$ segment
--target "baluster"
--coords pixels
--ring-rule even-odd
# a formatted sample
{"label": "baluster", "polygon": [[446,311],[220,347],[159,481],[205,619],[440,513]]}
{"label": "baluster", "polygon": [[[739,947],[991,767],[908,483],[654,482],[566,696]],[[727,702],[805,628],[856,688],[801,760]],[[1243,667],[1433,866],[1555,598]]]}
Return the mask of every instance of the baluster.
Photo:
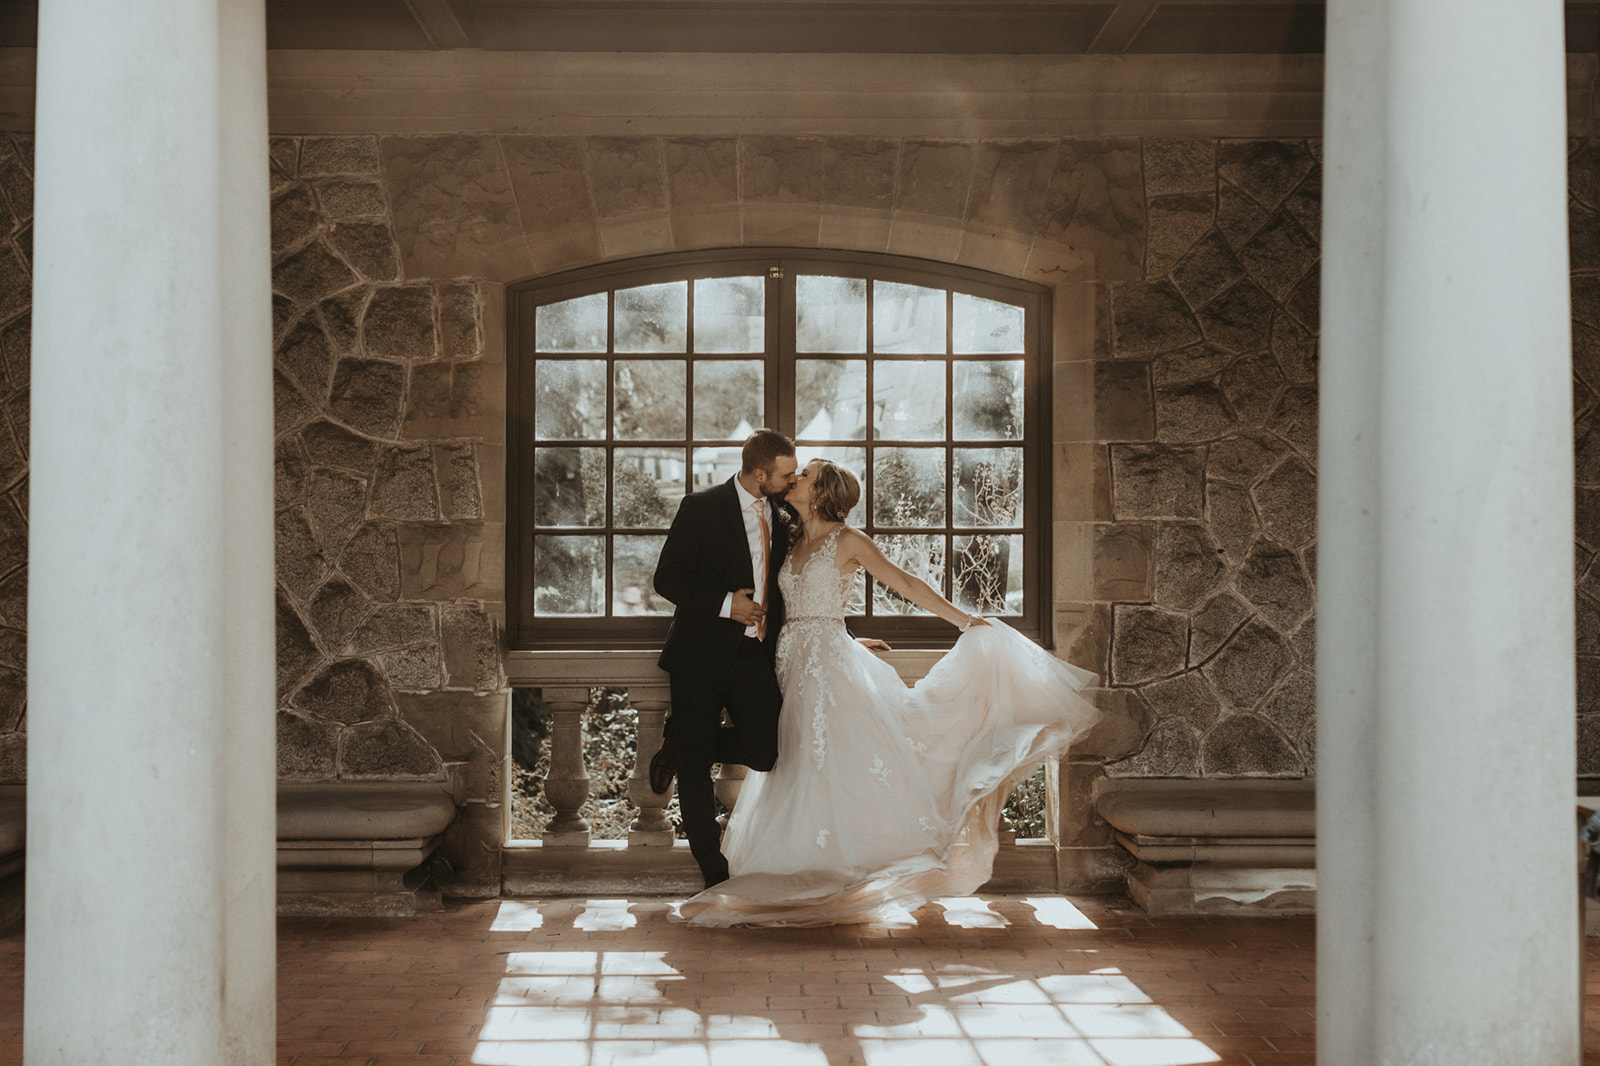
{"label": "baluster", "polygon": [[583,763],[583,717],[590,698],[588,688],[544,688],[543,693],[544,702],[552,717],[550,769],[544,787],[546,799],[556,812],[547,825],[542,837],[544,846],[587,847],[590,842],[590,826],[579,812],[589,795],[590,780]]}
{"label": "baluster", "polygon": [[733,811],[744,781],[749,771],[747,766],[732,764],[720,764],[717,776],[714,780],[715,795],[727,812],[718,817],[719,824],[725,829]]}
{"label": "baluster", "polygon": [[1003,846],[1015,844],[1017,837],[1016,831],[1002,807],[999,815],[997,825],[999,844]]}
{"label": "baluster", "polygon": [[665,793],[655,793],[649,785],[649,763],[662,744],[665,719],[670,703],[666,690],[642,687],[630,688],[630,701],[637,714],[636,760],[629,782],[629,798],[638,810],[638,815],[629,827],[628,846],[673,846],[674,832],[663,810],[674,792],[671,785]]}

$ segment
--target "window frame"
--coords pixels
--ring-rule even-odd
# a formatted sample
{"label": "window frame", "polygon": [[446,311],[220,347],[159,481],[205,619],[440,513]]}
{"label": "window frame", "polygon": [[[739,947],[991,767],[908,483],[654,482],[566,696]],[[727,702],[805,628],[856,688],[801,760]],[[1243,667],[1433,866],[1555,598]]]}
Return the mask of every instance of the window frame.
{"label": "window frame", "polygon": [[[535,616],[533,602],[534,486],[535,322],[537,307],[597,292],[689,279],[762,275],[766,278],[765,353],[764,407],[776,416],[773,426],[793,438],[797,430],[793,401],[797,358],[866,359],[870,385],[873,359],[924,359],[928,356],[871,352],[872,314],[868,303],[868,350],[863,353],[796,353],[796,277],[803,273],[861,277],[880,280],[942,288],[1024,306],[1023,437],[1014,444],[1023,451],[1023,613],[1004,620],[1028,637],[1049,646],[1050,582],[1051,292],[1044,286],[966,267],[884,254],[784,248],[743,248],[667,254],[576,269],[507,286],[506,638],[510,651],[566,649],[615,650],[660,647],[671,616]],[[953,644],[957,632],[941,619],[912,615],[875,615],[850,618],[855,635],[881,638],[900,648],[943,648]],[[955,448],[1001,446],[995,440],[969,441],[954,438],[952,383],[955,363],[1013,357],[1011,353],[953,354],[953,316],[946,315],[946,435],[941,442],[915,442],[944,449],[946,482],[953,474]],[[610,541],[620,532],[613,524],[614,458],[617,447],[652,447],[649,441],[618,441],[609,426],[606,440],[584,445],[603,448],[607,457],[606,525],[571,529],[570,533],[599,535],[607,545],[607,611],[610,603]],[[608,313],[607,351],[600,353],[543,353],[561,358],[605,360],[609,394],[617,360],[672,358],[672,353],[616,354]],[[685,395],[685,447],[687,454],[712,442],[694,438],[693,388]],[[861,439],[808,443],[867,450],[887,439],[868,435]],[[711,353],[704,356],[682,355],[691,374],[696,362],[748,358],[737,354]],[[964,534],[947,514],[947,547]],[[871,461],[862,472],[864,494],[870,501]],[[692,469],[685,469],[685,491],[694,492]],[[666,532],[627,529],[622,534]]]}

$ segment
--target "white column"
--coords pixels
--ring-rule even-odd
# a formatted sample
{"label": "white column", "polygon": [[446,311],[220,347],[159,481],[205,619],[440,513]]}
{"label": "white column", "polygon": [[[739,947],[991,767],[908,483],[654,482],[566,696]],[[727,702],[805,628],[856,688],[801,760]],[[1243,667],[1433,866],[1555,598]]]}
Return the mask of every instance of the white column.
{"label": "white column", "polygon": [[1580,1062],[1573,837],[1574,721],[1570,339],[1565,199],[1565,107],[1562,11],[1558,0],[1484,0],[1466,11],[1451,0],[1330,0],[1328,9],[1319,527],[1318,1057],[1331,1063],[1573,1065]]}
{"label": "white column", "polygon": [[29,831],[25,1033],[29,1065],[156,1062],[178,1066],[274,1062],[274,816],[270,323],[264,16],[261,0],[43,0],[39,17],[29,631]]}

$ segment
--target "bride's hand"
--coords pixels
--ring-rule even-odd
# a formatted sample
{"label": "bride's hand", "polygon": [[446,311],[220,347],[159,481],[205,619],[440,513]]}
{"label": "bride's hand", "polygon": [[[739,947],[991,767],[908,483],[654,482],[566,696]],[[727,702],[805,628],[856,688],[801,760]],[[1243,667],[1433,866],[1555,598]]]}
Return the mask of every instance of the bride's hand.
{"label": "bride's hand", "polygon": [[968,615],[966,621],[961,627],[961,631],[964,631],[975,626],[987,626],[991,624],[988,619],[980,615]]}

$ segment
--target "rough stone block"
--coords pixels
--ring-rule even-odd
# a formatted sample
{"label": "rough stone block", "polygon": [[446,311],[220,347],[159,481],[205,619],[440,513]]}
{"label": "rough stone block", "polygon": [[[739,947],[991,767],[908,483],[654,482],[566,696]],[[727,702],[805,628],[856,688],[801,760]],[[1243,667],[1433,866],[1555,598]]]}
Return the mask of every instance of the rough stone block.
{"label": "rough stone block", "polygon": [[1239,251],[1239,260],[1259,287],[1271,297],[1280,302],[1286,300],[1320,255],[1317,243],[1292,214],[1285,210],[1275,216]]}
{"label": "rough stone block", "polygon": [[1260,433],[1241,433],[1210,447],[1207,468],[1208,476],[1243,485],[1250,485],[1278,464],[1288,452],[1283,443],[1273,437]]}
{"label": "rough stone block", "polygon": [[1212,230],[1216,218],[1217,202],[1215,193],[1203,195],[1171,196],[1149,201],[1146,248],[1143,277],[1147,279],[1156,279],[1166,275],[1181,258],[1204,236]]}
{"label": "rough stone block", "polygon": [[1221,389],[1209,380],[1185,384],[1156,387],[1154,409],[1157,440],[1166,443],[1187,443],[1212,440],[1229,435],[1237,429],[1238,422]]}
{"label": "rough stone block", "polygon": [[354,218],[387,217],[388,206],[381,183],[374,180],[333,180],[318,183],[315,189],[323,214],[330,218],[340,220]]}
{"label": "rough stone block", "polygon": [[26,613],[28,571],[26,566],[19,566],[0,579],[0,622],[21,629],[25,629],[27,620]]}
{"label": "rough stone block", "polygon": [[1280,438],[1288,442],[1309,461],[1314,463],[1317,452],[1318,415],[1317,394],[1314,386],[1302,385],[1288,388],[1279,399],[1267,424],[1268,428]]}
{"label": "rough stone block", "polygon": [[304,395],[320,405],[327,398],[334,361],[333,351],[327,337],[315,318],[308,316],[290,330],[277,347],[276,358],[278,364],[296,383]]}
{"label": "rough stone block", "polygon": [[278,512],[274,524],[274,539],[277,576],[282,585],[303,602],[309,599],[313,591],[326,575],[328,565],[307,516],[302,510],[296,508]]}
{"label": "rough stone block", "polygon": [[294,384],[281,371],[273,370],[274,431],[279,435],[290,432],[316,415],[318,411],[298,390]]}
{"label": "rough stone block", "polygon": [[319,301],[358,282],[359,278],[344,261],[333,253],[320,238],[273,266],[273,289],[303,306]]}
{"label": "rough stone block", "polygon": [[1152,197],[1180,194],[1212,193],[1216,185],[1216,142],[1210,139],[1194,138],[1175,139],[1151,138],[1143,141],[1143,163],[1146,195]]}
{"label": "rough stone block", "polygon": [[821,140],[817,138],[753,136],[740,139],[740,187],[744,203],[761,202],[820,204],[822,197]]}
{"label": "rough stone block", "polygon": [[1302,668],[1289,675],[1268,700],[1263,709],[1263,714],[1278,725],[1288,737],[1297,737],[1315,722],[1315,676],[1311,670]]}
{"label": "rough stone block", "polygon": [[356,725],[344,731],[339,754],[339,778],[352,780],[378,778],[405,779],[444,779],[444,768],[439,755],[415,729],[397,718]]}
{"label": "rough stone block", "polygon": [[1227,776],[1278,776],[1301,777],[1304,772],[1304,765],[1293,743],[1268,721],[1255,715],[1239,713],[1224,720],[1210,730],[1203,739],[1201,750],[1201,768],[1206,775]]}
{"label": "rough stone block", "polygon": [[1190,614],[1189,666],[1203,665],[1236,631],[1242,622],[1253,614],[1253,610],[1242,600],[1231,592],[1223,591]]}
{"label": "rough stone block", "polygon": [[1286,309],[1310,330],[1315,331],[1319,328],[1320,310],[1320,261],[1299,282],[1285,304]]}
{"label": "rough stone block", "polygon": [[335,371],[328,408],[334,417],[359,432],[379,437],[393,437],[398,428],[403,398],[406,370],[404,365],[384,360],[349,357],[339,360]]}
{"label": "rough stone block", "polygon": [[[25,450],[25,436],[21,440],[11,425],[10,410],[0,412],[0,486],[10,486],[16,483],[28,473],[28,457]],[[25,422],[20,428],[24,435],[27,431],[27,425]]]}
{"label": "rough stone block", "polygon": [[336,424],[318,420],[306,426],[299,435],[307,460],[319,466],[330,467],[365,475],[373,471],[377,446],[372,440],[358,435]]}
{"label": "rough stone block", "polygon": [[1186,348],[1204,339],[1199,324],[1177,291],[1169,282],[1130,282],[1111,285],[1112,350],[1114,357],[1149,356]]}
{"label": "rough stone block", "polygon": [[1157,410],[1152,398],[1149,364],[1135,361],[1115,362],[1092,362],[1096,437],[1103,441],[1150,441],[1156,436]]}
{"label": "rough stone block", "polygon": [[377,138],[369,135],[350,136],[308,136],[301,141],[298,175],[304,177],[350,174],[368,174],[377,172],[380,164]]}
{"label": "rough stone block", "polygon": [[351,538],[339,560],[339,569],[357,587],[378,602],[392,602],[398,599],[401,590],[399,541],[394,524],[385,522],[369,522]]}
{"label": "rough stone block", "polygon": [[[22,665],[12,665],[0,666],[0,732],[9,732],[25,726],[26,700],[27,692],[24,652]],[[9,656],[15,659],[15,647],[26,640],[18,631],[10,630],[6,640],[12,647],[6,650]]]}
{"label": "rough stone block", "polygon": [[475,523],[436,525],[407,523],[400,527],[401,584],[404,597],[409,600],[451,600],[460,599],[499,600],[504,596],[503,577],[503,528],[497,524]]}
{"label": "rough stone block", "polygon": [[[474,277],[500,280],[525,276],[534,271],[518,203],[499,143],[489,137],[458,134],[434,137],[386,137],[382,138],[383,174],[406,277]],[[529,203],[541,200],[536,189]]]}
{"label": "rough stone block", "polygon": [[1294,553],[1266,538],[1260,538],[1252,548],[1239,572],[1236,582],[1237,590],[1251,602],[1265,619],[1281,631],[1291,631],[1314,607],[1314,593],[1308,578]]}
{"label": "rough stone block", "polygon": [[1219,383],[1226,400],[1241,424],[1259,427],[1267,419],[1284,385],[1284,379],[1276,361],[1267,351],[1242,356],[1221,374]]}
{"label": "rough stone block", "polygon": [[1295,657],[1287,641],[1275,629],[1255,618],[1242,625],[1203,669],[1214,690],[1235,709],[1248,710],[1257,707],[1283,676],[1295,667]]}
{"label": "rough stone block", "polygon": [[441,608],[441,618],[447,687],[483,693],[499,691],[505,687],[500,645],[493,621],[482,607],[475,605],[447,605]]}
{"label": "rough stone block", "polygon": [[439,496],[433,465],[433,446],[425,444],[402,444],[380,446],[368,507],[370,516],[430,521],[440,518]]}
{"label": "rough stone block", "polygon": [[291,603],[280,593],[277,598],[276,617],[276,643],[277,687],[280,698],[297,686],[308,670],[322,658],[321,653],[312,639],[310,632]]}
{"label": "rough stone block", "polygon": [[484,355],[482,332],[480,327],[481,307],[481,291],[477,284],[469,282],[442,285],[439,290],[440,346],[443,359],[467,361],[480,359]]}
{"label": "rough stone block", "polygon": [[1097,280],[1135,279],[1143,275],[1146,211],[1138,140],[1062,140],[1045,204],[1043,238],[1092,255]]}
{"label": "rough stone block", "polygon": [[1233,183],[1224,180],[1218,182],[1216,226],[1235,250],[1243,248],[1269,220],[1271,212],[1242,192]]}
{"label": "rough stone block", "polygon": [[1222,558],[1222,550],[1202,523],[1163,523],[1158,526],[1155,540],[1154,599],[1157,604],[1174,610],[1189,611],[1207,599],[1227,577],[1228,569]]}
{"label": "rough stone block", "polygon": [[0,664],[18,671],[26,672],[27,664],[26,655],[27,633],[24,628],[14,627],[0,627]]}
{"label": "rough stone block", "polygon": [[1297,456],[1287,460],[1255,486],[1252,495],[1266,531],[1276,540],[1292,548],[1299,548],[1316,536],[1316,501],[1317,495],[1316,474]]}
{"label": "rough stone block", "polygon": [[913,140],[903,143],[899,159],[899,174],[896,186],[894,208],[896,212],[960,219],[967,201],[976,147],[969,143]]}
{"label": "rough stone block", "polygon": [[732,137],[675,137],[665,139],[662,147],[670,200],[674,209],[689,208],[723,207],[737,203],[739,199],[739,142]]}
{"label": "rough stone block", "polygon": [[1204,449],[1160,445],[1113,445],[1110,449],[1114,512],[1117,520],[1141,518],[1201,518],[1203,511]]}
{"label": "rough stone block", "polygon": [[396,691],[417,692],[427,692],[439,689],[443,684],[443,662],[441,647],[435,642],[380,654],[376,659]]}
{"label": "rough stone block", "polygon": [[442,507],[442,517],[448,520],[478,519],[483,517],[482,497],[477,460],[474,447],[469,443],[437,445],[434,450]]}
{"label": "rough stone block", "polygon": [[0,322],[28,310],[32,279],[28,263],[20,252],[9,244],[0,248]]}
{"label": "rough stone block", "polygon": [[438,642],[438,634],[434,609],[431,605],[386,604],[377,606],[351,635],[344,648],[344,653],[350,655],[366,655]]}
{"label": "rough stone block", "polygon": [[1223,140],[1217,146],[1217,168],[1219,175],[1237,186],[1257,203],[1270,210],[1275,209],[1288,195],[1316,166],[1316,161],[1303,141],[1246,140]]}
{"label": "rough stone block", "polygon": [[374,290],[371,285],[360,285],[327,298],[318,305],[317,310],[325,331],[336,352],[341,355],[360,354],[360,324],[365,312],[366,306]]}
{"label": "rough stone block", "polygon": [[1261,350],[1269,347],[1272,316],[1278,306],[1251,281],[1246,279],[1237,283],[1198,311],[1198,318],[1206,339],[1217,346],[1239,353]]}
{"label": "rough stone block", "polygon": [[828,205],[883,211],[893,206],[895,178],[898,170],[901,147],[898,141],[877,138],[837,136],[826,138],[820,154],[820,165],[823,175],[823,196]]}
{"label": "rough stone block", "polygon": [[404,435],[412,439],[470,438],[481,439],[501,437],[504,378],[502,370],[497,364],[468,363],[464,364],[437,363],[413,365],[410,371],[411,382],[403,427]]}
{"label": "rough stone block", "polygon": [[1223,706],[1202,673],[1196,670],[1189,670],[1174,677],[1147,685],[1137,691],[1157,720],[1177,717],[1186,721],[1198,732],[1202,734],[1223,715]]}
{"label": "rough stone block", "polygon": [[276,717],[276,764],[278,778],[327,780],[335,777],[339,728],[331,723],[314,721],[280,709]]}
{"label": "rough stone block", "polygon": [[411,285],[377,289],[373,294],[362,321],[362,334],[366,355],[373,357],[396,360],[434,360],[439,355],[435,325],[434,291],[431,286]]}
{"label": "rough stone block", "polygon": [[1151,606],[1116,604],[1113,609],[1113,633],[1111,645],[1111,683],[1120,686],[1132,685],[1177,674],[1185,667],[1188,642],[1188,620],[1185,614]]}
{"label": "rough stone block", "polygon": [[1284,208],[1298,221],[1309,237],[1320,245],[1321,234],[1322,170],[1320,164],[1311,171],[1284,203]]}
{"label": "rough stone block", "polygon": [[290,703],[295,709],[320,719],[347,724],[391,718],[395,712],[394,700],[383,677],[370,662],[362,659],[345,659],[328,665],[294,695]]}
{"label": "rough stone block", "polygon": [[6,145],[7,149],[0,158],[0,187],[14,217],[19,224],[33,218],[33,176],[30,172],[28,155],[31,149],[31,139],[26,146]]}
{"label": "rough stone block", "polygon": [[358,272],[368,280],[379,282],[396,280],[400,277],[398,256],[393,232],[387,222],[350,221],[336,224],[329,235],[330,242]]}
{"label": "rough stone block", "polygon": [[1318,373],[1318,342],[1316,337],[1290,315],[1279,311],[1274,315],[1271,334],[1271,349],[1285,378],[1292,383],[1315,383]]}
{"label": "rough stone block", "polygon": [[4,373],[7,386],[13,389],[24,390],[30,388],[31,372],[31,314],[24,314],[0,330],[0,367]]}
{"label": "rough stone block", "polygon": [[1200,775],[1199,739],[1193,727],[1179,716],[1160,719],[1152,730],[1143,749],[1136,755],[1107,765],[1106,772],[1111,777],[1191,777]]}
{"label": "rough stone block", "polygon": [[320,228],[321,220],[315,196],[307,187],[295,185],[286,188],[272,200],[270,219],[270,247],[274,256],[310,238]]}
{"label": "rough stone block", "polygon": [[344,647],[352,634],[372,610],[372,602],[344,578],[336,575],[318,590],[307,611],[317,635],[325,647],[336,649]]}
{"label": "rough stone block", "polygon": [[1243,277],[1246,270],[1220,233],[1212,231],[1195,243],[1173,267],[1168,275],[1173,285],[1191,309],[1198,310]]}
{"label": "rough stone block", "polygon": [[365,479],[336,471],[317,471],[306,483],[306,505],[317,542],[329,558],[336,558],[349,538],[361,524],[366,508],[367,483]]}

